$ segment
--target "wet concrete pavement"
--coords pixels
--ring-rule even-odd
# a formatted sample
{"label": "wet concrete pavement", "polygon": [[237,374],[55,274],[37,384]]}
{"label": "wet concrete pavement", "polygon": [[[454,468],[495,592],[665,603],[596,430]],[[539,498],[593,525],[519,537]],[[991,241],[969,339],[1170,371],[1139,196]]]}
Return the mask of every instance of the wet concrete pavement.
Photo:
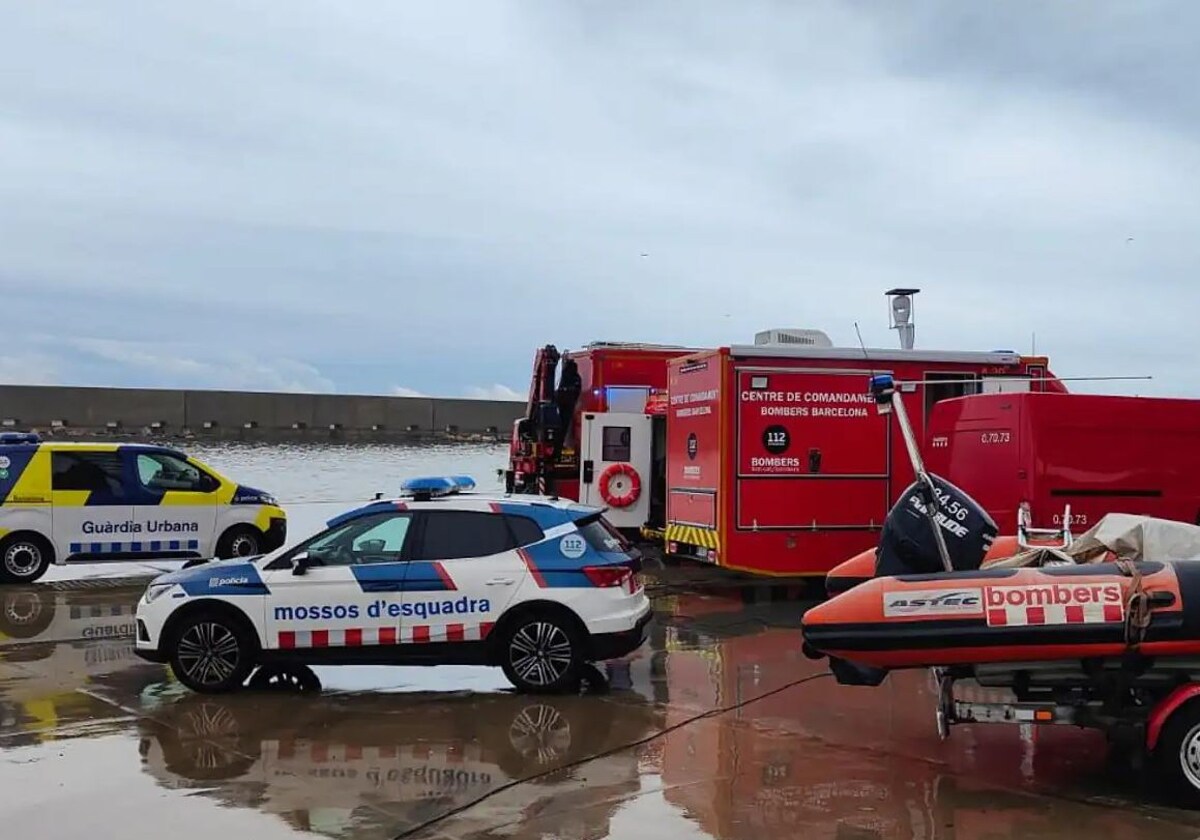
{"label": "wet concrete pavement", "polygon": [[469,838],[758,838],[998,840],[1002,838],[1199,838],[1200,814],[1165,808],[1131,774],[1107,767],[1102,739],[1079,730],[1026,731],[1016,727],[959,727],[944,744],[936,737],[927,675],[907,674],[876,689],[840,687],[798,652],[799,603],[747,604],[729,595],[682,592],[658,597],[651,641],[638,654],[605,667],[608,690],[570,697],[534,697],[511,694],[498,671],[464,668],[319,668],[320,693],[263,690],[218,697],[195,696],[174,682],[166,668],[143,662],[132,655],[131,613],[141,587],[112,586],[90,590],[4,589],[0,629],[0,819],[5,837],[74,838],[206,837]]}

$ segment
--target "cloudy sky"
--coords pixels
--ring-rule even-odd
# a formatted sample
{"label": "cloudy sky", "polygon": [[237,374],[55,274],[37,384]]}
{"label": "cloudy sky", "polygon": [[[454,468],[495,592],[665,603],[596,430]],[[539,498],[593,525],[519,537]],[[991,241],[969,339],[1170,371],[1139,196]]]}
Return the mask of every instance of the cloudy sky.
{"label": "cloudy sky", "polygon": [[1196,356],[1200,286],[1199,5],[1189,2],[767,2],[437,2],[221,0],[193,3],[7,3],[0,35],[0,287],[4,320],[0,381],[482,395],[526,391],[534,348],[549,341],[568,348],[593,340],[641,340],[708,346],[744,342],[767,326],[817,326],[842,344],[854,343],[856,319],[870,345],[892,347],[883,290],[917,285],[917,344],[928,348],[1028,350],[1034,337],[1061,376],[1153,375],[1153,382],[1095,383],[1080,389],[1200,396]]}

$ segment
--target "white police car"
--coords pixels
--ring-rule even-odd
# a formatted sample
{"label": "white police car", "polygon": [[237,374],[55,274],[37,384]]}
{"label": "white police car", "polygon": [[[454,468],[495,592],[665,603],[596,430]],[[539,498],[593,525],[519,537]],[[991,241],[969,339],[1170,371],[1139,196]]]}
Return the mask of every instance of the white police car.
{"label": "white police car", "polygon": [[360,664],[472,664],[500,666],[516,688],[533,693],[574,689],[583,663],[619,657],[641,646],[652,609],[638,576],[640,560],[597,509],[562,500],[505,497],[487,498],[467,492],[475,483],[458,477],[407,481],[402,499],[373,502],[329,521],[327,529],[298,545],[255,558],[208,562],[158,577],[150,583],[136,614],[137,654],[154,662],[169,662],[179,681],[197,692],[221,692],[240,687],[258,664],[300,662],[311,665]]}

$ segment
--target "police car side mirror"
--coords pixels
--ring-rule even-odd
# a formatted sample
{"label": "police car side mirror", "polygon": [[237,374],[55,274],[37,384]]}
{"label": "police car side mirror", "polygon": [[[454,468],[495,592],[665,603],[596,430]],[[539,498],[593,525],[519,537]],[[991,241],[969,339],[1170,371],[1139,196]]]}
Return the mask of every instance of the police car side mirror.
{"label": "police car side mirror", "polygon": [[292,574],[298,576],[304,575],[311,564],[310,557],[306,554],[302,554],[297,556],[293,559]]}

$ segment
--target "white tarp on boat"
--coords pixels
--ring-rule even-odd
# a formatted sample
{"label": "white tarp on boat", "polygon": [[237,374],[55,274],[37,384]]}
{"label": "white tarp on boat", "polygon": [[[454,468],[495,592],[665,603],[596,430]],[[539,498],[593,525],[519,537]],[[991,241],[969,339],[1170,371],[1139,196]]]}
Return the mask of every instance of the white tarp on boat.
{"label": "white tarp on boat", "polygon": [[1136,561],[1146,560],[1169,562],[1200,560],[1200,526],[1147,516],[1115,513],[1107,515],[1088,531],[1073,540],[1072,545],[1065,549],[1033,549],[993,563],[985,564],[989,568],[1038,565],[1067,562],[1082,563],[1101,562],[1107,559],[1109,551],[1118,559]]}

